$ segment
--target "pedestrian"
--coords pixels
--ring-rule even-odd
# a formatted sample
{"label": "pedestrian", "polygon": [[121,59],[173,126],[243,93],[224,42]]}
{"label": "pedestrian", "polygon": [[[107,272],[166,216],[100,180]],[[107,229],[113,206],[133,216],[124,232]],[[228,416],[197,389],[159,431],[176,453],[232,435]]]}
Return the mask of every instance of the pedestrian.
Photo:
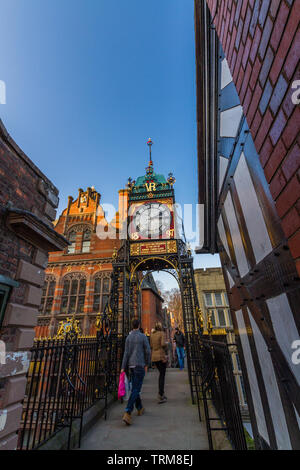
{"label": "pedestrian", "polygon": [[151,352],[148,339],[144,334],[139,331],[140,323],[138,319],[134,319],[132,323],[132,330],[126,339],[125,348],[121,369],[121,373],[129,369],[131,373],[131,379],[132,387],[131,392],[123,418],[123,422],[128,425],[132,424],[132,419],[131,414],[135,406],[136,407],[138,416],[143,415],[144,411],[140,395],[144,378],[150,363],[151,356]]}
{"label": "pedestrian", "polygon": [[180,370],[184,370],[185,347],[185,338],[183,334],[179,329],[180,328],[176,327],[174,337],[173,339],[176,344],[176,349],[179,365]]}
{"label": "pedestrian", "polygon": [[165,379],[167,364],[166,351],[167,345],[161,323],[157,322],[155,326],[154,332],[150,335],[150,344],[152,352],[152,356],[151,359],[157,368],[159,372],[159,383],[158,403],[160,404],[166,402],[167,398],[164,393]]}

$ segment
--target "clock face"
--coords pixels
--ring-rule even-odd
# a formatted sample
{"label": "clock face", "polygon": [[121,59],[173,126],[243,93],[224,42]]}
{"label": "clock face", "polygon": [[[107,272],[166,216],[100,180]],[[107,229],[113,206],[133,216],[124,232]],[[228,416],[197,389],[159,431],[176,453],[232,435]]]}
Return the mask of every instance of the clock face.
{"label": "clock face", "polygon": [[142,238],[151,239],[156,239],[161,238],[163,234],[167,232],[171,228],[172,216],[170,210],[166,204],[159,203],[154,202],[144,204],[138,207],[133,217],[133,221],[135,228],[134,235],[132,239]]}

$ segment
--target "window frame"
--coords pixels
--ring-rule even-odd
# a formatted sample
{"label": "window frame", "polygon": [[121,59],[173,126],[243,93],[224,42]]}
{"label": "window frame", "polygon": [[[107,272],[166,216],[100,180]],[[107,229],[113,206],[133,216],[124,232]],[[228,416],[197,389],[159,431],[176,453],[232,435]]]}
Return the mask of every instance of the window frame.
{"label": "window frame", "polygon": [[[87,278],[85,275],[80,274],[74,275],[66,275],[63,279],[63,284],[62,286],[63,290],[61,298],[60,307],[60,313],[66,315],[79,314],[83,314],[86,300],[86,296]],[[80,304],[79,299],[83,297],[83,303],[82,310],[78,311],[78,307]],[[83,280],[85,283],[84,289],[84,293],[80,293],[80,287]],[[72,303],[75,298],[74,310],[70,311],[70,305],[72,300]],[[72,293],[73,285],[74,287],[74,282],[77,282],[76,293]],[[65,284],[69,281],[69,285],[66,294],[64,294],[65,288]],[[67,300],[65,308],[63,305],[65,298]],[[62,311],[63,307],[66,311]]]}
{"label": "window frame", "polygon": [[[39,311],[39,315],[51,315],[53,307],[55,295],[55,291],[57,282],[56,278],[53,276],[46,276],[43,288],[44,289],[46,284],[46,290],[45,295],[42,294],[40,306]],[[51,308],[50,312],[46,312],[46,306],[49,299],[52,299]],[[54,286],[53,295],[49,296],[49,292],[50,286],[54,282]]]}
{"label": "window frame", "polygon": [[[83,230],[82,235],[81,249],[81,253],[90,253],[91,244],[92,232],[90,228],[86,228],[88,229]],[[89,237],[86,241],[85,238],[85,234],[88,234],[89,236]],[[86,243],[88,243],[88,245],[83,245]],[[87,247],[89,249],[83,249]]]}
{"label": "window frame", "polygon": [[[109,296],[111,288],[111,278],[104,274],[102,275],[97,274],[94,278],[93,302],[93,313],[103,313],[105,307],[109,299]],[[100,287],[99,292],[95,292],[95,285],[97,280],[101,281],[100,282]],[[95,302],[95,297],[99,297],[99,308],[95,308],[96,303]],[[104,285],[104,283],[107,279],[108,283],[108,289],[106,290],[103,289]],[[103,305],[103,301],[105,295],[105,298],[107,295],[107,300],[105,305]]]}

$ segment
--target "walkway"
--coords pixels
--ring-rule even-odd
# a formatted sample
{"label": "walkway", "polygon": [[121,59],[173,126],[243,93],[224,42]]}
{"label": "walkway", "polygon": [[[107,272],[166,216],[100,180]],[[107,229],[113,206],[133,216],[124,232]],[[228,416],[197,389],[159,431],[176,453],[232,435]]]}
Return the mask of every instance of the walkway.
{"label": "walkway", "polygon": [[158,371],[150,370],[145,379],[142,391],[143,404],[146,410],[145,414],[139,418],[133,412],[133,422],[132,426],[127,426],[121,421],[125,406],[115,402],[109,409],[107,421],[101,418],[82,439],[81,449],[92,450],[208,450],[208,444],[205,423],[199,421],[198,417],[197,406],[191,403],[189,383],[187,373],[181,372],[177,369],[168,369],[166,376],[166,386],[165,391],[168,398],[167,404],[156,404],[157,391]]}

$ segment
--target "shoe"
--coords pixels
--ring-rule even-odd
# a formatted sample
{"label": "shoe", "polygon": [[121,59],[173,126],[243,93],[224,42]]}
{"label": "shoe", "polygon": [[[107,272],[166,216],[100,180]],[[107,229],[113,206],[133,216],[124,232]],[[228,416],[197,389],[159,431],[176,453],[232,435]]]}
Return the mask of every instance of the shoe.
{"label": "shoe", "polygon": [[144,414],[145,410],[146,409],[142,408],[141,409],[137,411],[137,415],[140,416],[142,416]]}
{"label": "shoe", "polygon": [[164,395],[163,397],[159,396],[158,400],[158,404],[161,404],[166,402],[167,400],[167,399]]}
{"label": "shoe", "polygon": [[127,425],[131,425],[132,423],[132,419],[130,414],[126,412],[125,413],[123,416],[123,422]]}

